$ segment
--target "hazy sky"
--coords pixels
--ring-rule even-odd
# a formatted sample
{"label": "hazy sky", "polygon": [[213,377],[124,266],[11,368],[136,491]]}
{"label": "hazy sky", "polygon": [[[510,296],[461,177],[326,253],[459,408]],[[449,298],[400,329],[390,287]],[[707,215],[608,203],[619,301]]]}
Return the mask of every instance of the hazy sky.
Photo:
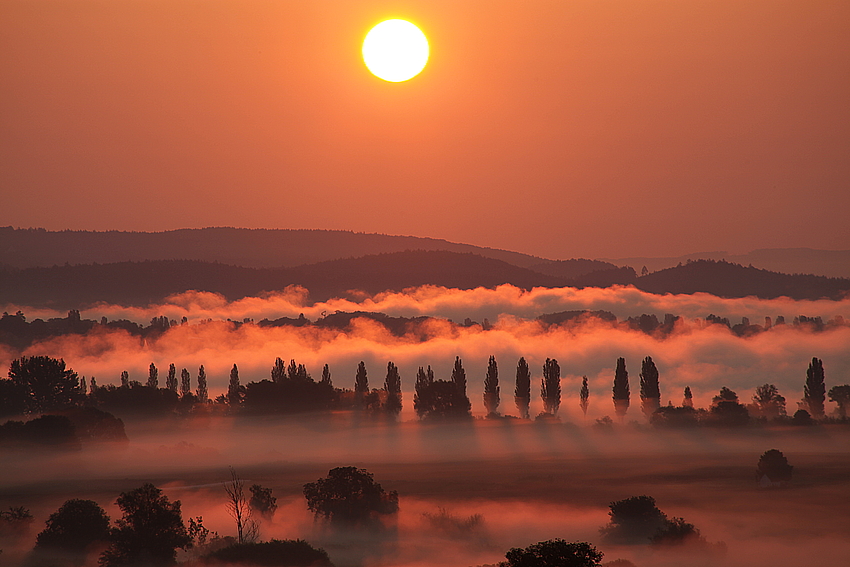
{"label": "hazy sky", "polygon": [[[745,251],[762,247],[850,248],[850,32],[850,2],[815,0],[378,1],[108,0],[0,1],[0,225],[82,229],[158,230],[219,225],[276,228],[326,228],[435,237],[556,257],[672,255],[705,250]],[[360,43],[371,26],[393,16],[417,22],[431,41],[431,60],[422,75],[406,83],[387,83],[370,75],[360,60]]]}

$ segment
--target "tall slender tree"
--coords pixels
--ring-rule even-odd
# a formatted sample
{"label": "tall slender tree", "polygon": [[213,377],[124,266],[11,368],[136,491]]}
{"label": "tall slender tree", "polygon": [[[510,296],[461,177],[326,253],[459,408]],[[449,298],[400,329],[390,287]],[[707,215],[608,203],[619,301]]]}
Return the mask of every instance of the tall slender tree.
{"label": "tall slender tree", "polygon": [[804,387],[804,401],[807,406],[812,417],[816,419],[822,419],[824,416],[824,408],[826,389],[825,389],[823,364],[821,360],[813,358],[807,370],[807,378]]}
{"label": "tall slender tree", "polygon": [[498,415],[497,411],[500,404],[500,392],[497,363],[494,356],[490,356],[488,364],[488,368],[484,383],[484,404],[488,415]]}
{"label": "tall slender tree", "polygon": [[648,418],[661,406],[661,396],[659,384],[659,373],[656,366],[651,357],[647,356],[642,362],[640,376],[640,389],[641,405],[644,415]]}
{"label": "tall slender tree", "polygon": [[387,393],[387,398],[385,404],[385,409],[387,413],[396,416],[401,412],[402,404],[401,379],[396,365],[392,362],[388,362],[387,373],[384,387]]}
{"label": "tall slender tree", "polygon": [[584,418],[585,420],[589,404],[589,390],[587,377],[583,375],[582,380],[582,385],[580,391],[580,406],[582,410]]}
{"label": "tall slender tree", "polygon": [[324,384],[328,386],[333,387],[331,375],[328,364],[325,364],[322,373],[322,377],[320,383]]}
{"label": "tall slender tree", "polygon": [[690,387],[686,386],[684,389],[682,407],[693,408],[693,396]]}
{"label": "tall slender tree", "polygon": [[242,389],[237,366],[235,363],[230,371],[230,378],[227,396],[228,403],[232,406],[237,406],[241,404],[242,398]]}
{"label": "tall slender tree", "polygon": [[286,368],[285,364],[281,358],[277,357],[271,371],[271,378],[273,383],[282,383],[286,377]]}
{"label": "tall slender tree", "polygon": [[530,391],[531,377],[529,367],[524,357],[521,357],[517,364],[515,388],[515,403],[522,419],[529,419]]}
{"label": "tall slender tree", "polygon": [[369,391],[368,378],[364,360],[359,362],[357,369],[354,387],[356,405],[363,406],[365,396]]}
{"label": "tall slender tree", "polygon": [[191,390],[190,375],[188,369],[184,368],[181,371],[181,384],[180,388],[181,396],[185,396],[189,394]]}
{"label": "tall slender tree", "polygon": [[149,376],[147,382],[147,387],[156,389],[158,386],[158,369],[152,361],[149,367]]}
{"label": "tall slender tree", "polygon": [[86,378],[87,377],[83,376],[80,379],[80,384],[79,386],[80,392],[84,397],[87,393],[87,385]]}
{"label": "tall slender tree", "polygon": [[202,403],[207,403],[209,399],[208,394],[207,379],[205,371],[204,365],[200,365],[198,373],[196,394],[199,402]]}
{"label": "tall slender tree", "polygon": [[620,357],[617,361],[613,386],[613,399],[616,413],[622,422],[628,410],[630,403],[630,394],[628,376],[624,358]]}
{"label": "tall slender tree", "polygon": [[547,358],[543,367],[543,376],[541,384],[541,397],[543,401],[544,409],[545,413],[553,415],[557,414],[560,404],[561,393],[560,382],[560,368],[556,359],[551,359]]}
{"label": "tall slender tree", "polygon": [[171,362],[168,372],[166,382],[166,388],[176,393],[178,386],[176,375],[176,369],[175,365]]}
{"label": "tall slender tree", "polygon": [[455,387],[456,394],[453,405],[453,413],[460,416],[469,415],[471,410],[471,403],[467,395],[467,383],[466,374],[459,356],[457,356],[452,371],[451,380]]}
{"label": "tall slender tree", "polygon": [[414,407],[417,415],[420,419],[426,416],[431,405],[430,398],[430,389],[433,383],[433,375],[429,365],[427,374],[422,366],[419,366],[415,382]]}
{"label": "tall slender tree", "polygon": [[294,359],[291,360],[287,368],[287,378],[292,381],[296,381],[298,378],[298,365]]}
{"label": "tall slender tree", "polygon": [[129,376],[128,372],[125,370],[121,372],[120,379],[121,387],[129,387]]}

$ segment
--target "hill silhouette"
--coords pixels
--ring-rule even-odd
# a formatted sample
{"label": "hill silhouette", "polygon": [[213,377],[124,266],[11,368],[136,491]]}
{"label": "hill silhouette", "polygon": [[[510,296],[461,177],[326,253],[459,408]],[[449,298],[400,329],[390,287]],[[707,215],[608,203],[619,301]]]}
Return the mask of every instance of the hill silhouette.
{"label": "hill silhouette", "polygon": [[443,251],[407,251],[323,262],[291,268],[251,268],[188,260],[176,260],[57,266],[5,271],[0,281],[0,297],[5,303],[75,309],[101,301],[126,305],[144,305],[162,300],[169,295],[189,290],[217,292],[232,300],[283,289],[291,284],[308,288],[311,302],[347,295],[351,289],[372,294],[428,284],[463,289],[511,284],[524,289],[535,287],[557,287],[569,284],[568,280],[539,273],[498,260],[475,255]]}
{"label": "hill silhouette", "polygon": [[[194,260],[257,268],[291,267],[331,260],[410,250],[443,250],[461,253],[472,253],[528,268],[534,265],[550,262],[542,258],[521,253],[451,242],[441,239],[361,233],[337,230],[289,230],[218,227],[174,230],[161,232],[87,231],[49,231],[42,229],[18,229],[0,226],[0,266],[22,268],[72,264],[109,263],[152,260]],[[596,262],[591,266],[577,269],[575,265],[568,277],[574,277],[593,270],[615,267],[610,263]],[[549,273],[562,278],[566,274]]]}
{"label": "hill silhouette", "polygon": [[723,261],[705,260],[697,260],[674,267],[658,271],[636,279],[634,285],[640,289],[653,293],[694,294],[700,291],[721,297],[732,298],[755,296],[768,299],[785,296],[795,299],[839,299],[850,293],[850,279],[837,278],[809,275],[789,275]]}

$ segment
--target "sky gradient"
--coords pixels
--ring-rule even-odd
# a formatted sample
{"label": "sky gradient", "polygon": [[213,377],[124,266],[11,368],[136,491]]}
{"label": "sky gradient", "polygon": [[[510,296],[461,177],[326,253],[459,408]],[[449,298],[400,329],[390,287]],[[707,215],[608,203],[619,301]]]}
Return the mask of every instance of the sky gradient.
{"label": "sky gradient", "polygon": [[[0,18],[0,225],[57,229],[161,230],[210,226],[337,229],[434,237],[557,258],[676,255],[705,250],[738,252],[775,247],[850,249],[850,33],[850,3],[843,1],[625,1],[339,1],[2,0]],[[422,74],[407,83],[387,83],[369,74],[360,58],[360,43],[371,26],[393,16],[417,23],[431,41],[431,59]]]}

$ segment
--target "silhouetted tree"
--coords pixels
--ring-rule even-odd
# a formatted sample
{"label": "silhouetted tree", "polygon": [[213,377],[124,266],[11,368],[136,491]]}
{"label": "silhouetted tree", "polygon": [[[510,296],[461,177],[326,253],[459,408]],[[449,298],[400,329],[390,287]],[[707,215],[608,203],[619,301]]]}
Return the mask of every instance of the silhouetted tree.
{"label": "silhouetted tree", "polygon": [[608,525],[603,527],[600,531],[606,543],[622,544],[649,543],[649,538],[666,525],[667,519],[665,514],[657,508],[654,498],[643,495],[612,502],[609,506],[609,512],[610,520]]}
{"label": "silhouetted tree", "polygon": [[176,376],[176,369],[175,365],[171,362],[168,372],[166,382],[166,388],[172,391],[177,392],[178,384]]}
{"label": "silhouetted tree", "polygon": [[621,357],[617,361],[613,386],[613,399],[616,413],[622,422],[627,412],[630,404],[630,394],[628,376],[625,363],[625,359]]}
{"label": "silhouetted tree", "polygon": [[146,385],[147,387],[155,389],[158,388],[158,369],[152,361],[149,367],[149,376]]}
{"label": "silhouetted tree", "polygon": [[321,548],[314,548],[307,542],[303,540],[281,540],[273,539],[267,542],[262,542],[234,544],[212,552],[205,557],[205,562],[211,562],[215,565],[254,565],[268,567],[333,567],[327,553]]}
{"label": "silhouetted tree", "polygon": [[584,418],[585,420],[589,404],[589,390],[587,378],[586,376],[582,376],[582,385],[580,391],[580,406],[582,410]]}
{"label": "silhouetted tree", "polygon": [[660,406],[661,402],[661,396],[659,384],[659,374],[656,366],[651,357],[647,356],[642,362],[642,366],[640,374],[640,392],[642,411],[648,419]]}
{"label": "silhouetted tree", "polygon": [[682,407],[686,407],[693,408],[693,396],[690,387],[686,386],[684,389]]}
{"label": "silhouetted tree", "polygon": [[253,484],[249,489],[251,493],[251,498],[249,504],[250,508],[259,513],[262,517],[271,518],[277,509],[276,498],[272,494],[272,489],[263,487],[258,484]]}
{"label": "silhouetted tree", "polygon": [[774,419],[786,415],[786,401],[784,397],[780,395],[776,386],[772,384],[766,384],[757,387],[753,398],[753,405],[757,415],[769,419]]}
{"label": "silhouetted tree", "polygon": [[[0,511],[0,538],[9,538],[18,541],[22,540],[26,537],[30,530],[30,526],[34,522],[34,518],[28,509],[23,506],[10,506],[6,510]],[[55,416],[42,416],[45,417],[57,417]]]}
{"label": "silhouetted tree", "polygon": [[237,366],[235,363],[231,370],[227,396],[227,400],[230,405],[234,407],[239,406],[242,402],[244,395],[244,389],[241,385]]}
{"label": "silhouetted tree", "polygon": [[80,391],[81,395],[85,396],[87,393],[87,388],[86,377],[84,376],[80,378]]}
{"label": "silhouetted tree", "polygon": [[398,494],[394,491],[388,493],[373,479],[373,475],[365,470],[354,467],[338,467],[330,470],[327,477],[304,485],[303,490],[309,510],[337,524],[372,524],[379,515],[392,514],[398,512]]}
{"label": "silhouetted tree", "polygon": [[129,375],[127,371],[126,370],[121,372],[120,381],[121,387],[129,387]]}
{"label": "silhouetted tree", "polygon": [[96,379],[93,375],[91,378],[91,391],[92,393],[96,393],[98,388],[97,381],[96,383]]}
{"label": "silhouetted tree", "polygon": [[333,386],[331,375],[328,364],[325,364],[323,368],[321,381],[319,383],[324,384],[332,388]]}
{"label": "silhouetted tree", "polygon": [[457,355],[451,375],[451,382],[455,387],[455,392],[452,402],[452,415],[459,417],[467,417],[471,416],[471,403],[467,395],[467,383],[466,374],[460,358]]}
{"label": "silhouetted tree", "polygon": [[557,414],[560,404],[561,389],[560,388],[560,368],[556,359],[551,359],[547,358],[543,367],[543,375],[541,383],[541,397],[543,401],[544,408],[544,412],[553,415]]}
{"label": "silhouetted tree", "polygon": [[713,423],[720,425],[735,426],[745,425],[749,419],[749,414],[747,410],[743,405],[739,403],[737,394],[725,386],[721,388],[719,394],[713,398],[710,413]]}
{"label": "silhouetted tree", "polygon": [[500,404],[500,391],[498,375],[498,367],[494,356],[490,356],[487,371],[484,382],[484,394],[483,394],[485,409],[488,415],[498,415],[497,411]]}
{"label": "silhouetted tree", "polygon": [[208,395],[207,380],[205,370],[203,365],[200,365],[197,380],[197,384],[196,395],[200,404],[207,404],[209,398]]}
{"label": "silhouetted tree", "polygon": [[369,391],[368,379],[367,372],[364,361],[360,361],[357,368],[354,387],[355,397],[356,404],[361,408],[364,404],[364,397]]}
{"label": "silhouetted tree", "polygon": [[791,482],[792,476],[793,466],[789,465],[788,461],[781,451],[775,449],[771,449],[762,454],[758,462],[756,474],[757,480],[760,481],[766,476],[772,483],[778,483]]}
{"label": "silhouetted tree", "polygon": [[285,364],[281,358],[277,357],[271,371],[271,376],[272,382],[277,383],[281,383],[286,377],[286,368]]}
{"label": "silhouetted tree", "polygon": [[518,409],[521,418],[526,419],[530,418],[529,411],[530,400],[531,396],[530,391],[531,377],[529,367],[523,356],[518,361],[516,374],[515,397],[515,403]]}
{"label": "silhouetted tree", "polygon": [[141,487],[121,494],[116,502],[123,515],[111,532],[111,545],[100,558],[101,567],[130,567],[154,565],[174,565],[177,548],[186,548],[191,542],[182,520],[180,500],[172,502],[153,484],[147,483]]}
{"label": "silhouetted tree", "polygon": [[829,400],[837,404],[837,409],[839,416],[842,420],[847,418],[847,409],[850,404],[850,385],[845,384],[845,385],[834,386],[828,391]]}
{"label": "silhouetted tree", "polygon": [[388,361],[387,374],[385,381],[384,388],[387,392],[387,396],[385,404],[385,411],[389,414],[398,416],[402,408],[402,403],[401,380],[398,370],[394,363]]}
{"label": "silhouetted tree", "polygon": [[822,361],[814,357],[807,370],[807,378],[804,387],[804,400],[811,415],[815,419],[821,419],[824,415],[825,389],[824,378],[824,371]]}
{"label": "silhouetted tree", "polygon": [[798,409],[794,414],[792,418],[792,424],[796,425],[805,426],[810,426],[815,424],[815,422],[812,418],[810,413],[804,409]]}
{"label": "silhouetted tree", "polygon": [[287,376],[289,380],[296,382],[307,382],[312,380],[306,368],[303,364],[296,364],[296,362],[293,358],[287,368]]}
{"label": "silhouetted tree", "polygon": [[431,400],[431,387],[434,381],[434,376],[429,364],[427,372],[421,366],[418,370],[415,383],[414,408],[419,418],[424,418],[428,413],[433,404]]}
{"label": "silhouetted tree", "polygon": [[188,369],[184,368],[181,371],[181,380],[180,389],[181,397],[184,397],[191,393],[190,373],[189,373]]}
{"label": "silhouetted tree", "polygon": [[34,564],[39,565],[48,563],[63,565],[83,565],[90,547],[94,544],[107,542],[110,534],[110,520],[106,513],[98,504],[90,500],[72,499],[67,501],[47,519],[45,529],[38,534],[34,551]]}
{"label": "silhouetted tree", "polygon": [[8,392],[22,396],[22,403],[18,402],[28,413],[39,413],[67,408],[82,400],[79,388],[78,376],[73,370],[66,368],[64,360],[43,356],[26,357],[26,356],[12,361],[7,375],[14,385]]}
{"label": "silhouetted tree", "polygon": [[231,480],[224,484],[224,488],[227,496],[226,507],[227,512],[235,521],[237,528],[237,543],[248,543],[256,541],[259,536],[259,527],[252,517],[252,510],[247,497],[244,491],[244,483],[233,468],[230,468]]}
{"label": "silhouetted tree", "polygon": [[651,543],[655,546],[660,547],[665,547],[685,545],[694,546],[708,546],[708,543],[697,528],[693,524],[686,522],[682,517],[674,517],[666,521],[665,526],[659,529],[650,539]]}
{"label": "silhouetted tree", "polygon": [[573,542],[569,543],[559,538],[536,543],[525,548],[512,548],[506,554],[507,561],[499,564],[500,567],[599,567],[604,554],[587,542]]}

